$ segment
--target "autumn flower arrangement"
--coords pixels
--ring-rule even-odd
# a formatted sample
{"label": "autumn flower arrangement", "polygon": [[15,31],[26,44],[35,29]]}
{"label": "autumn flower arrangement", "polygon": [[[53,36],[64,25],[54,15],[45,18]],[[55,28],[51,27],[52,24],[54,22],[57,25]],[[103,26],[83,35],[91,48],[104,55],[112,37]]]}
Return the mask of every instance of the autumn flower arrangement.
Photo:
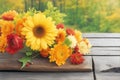
{"label": "autumn flower arrangement", "polygon": [[13,10],[13,11],[4,12],[1,16],[0,23],[0,52],[2,53],[7,52],[7,53],[12,55],[16,54],[21,50],[23,50],[26,56],[25,56],[17,61],[22,62],[22,68],[26,66],[31,63],[31,61],[35,56],[33,55],[41,56],[45,58],[49,58],[49,62],[54,62],[59,66],[64,65],[66,61],[69,57],[71,64],[79,64],[83,62],[84,60],[84,59],[83,55],[87,55],[85,54],[89,53],[91,46],[88,39],[82,37],[82,33],[78,30],[75,30],[70,28],[66,28],[65,29],[64,24],[60,23],[63,22],[63,18],[65,15],[59,12],[56,7],[53,7],[51,3],[48,3],[48,9],[47,9],[43,12],[37,11],[33,9],[30,9],[29,11],[22,13],[17,13],[17,12]]}

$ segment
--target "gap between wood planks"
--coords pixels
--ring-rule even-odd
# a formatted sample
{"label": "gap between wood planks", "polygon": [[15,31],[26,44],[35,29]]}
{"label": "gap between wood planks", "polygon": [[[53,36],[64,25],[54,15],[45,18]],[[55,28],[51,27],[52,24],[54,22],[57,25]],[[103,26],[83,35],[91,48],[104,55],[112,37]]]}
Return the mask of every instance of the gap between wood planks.
{"label": "gap between wood planks", "polygon": [[94,62],[93,57],[91,55],[92,59],[92,66],[93,76],[94,80],[96,80],[96,75]]}

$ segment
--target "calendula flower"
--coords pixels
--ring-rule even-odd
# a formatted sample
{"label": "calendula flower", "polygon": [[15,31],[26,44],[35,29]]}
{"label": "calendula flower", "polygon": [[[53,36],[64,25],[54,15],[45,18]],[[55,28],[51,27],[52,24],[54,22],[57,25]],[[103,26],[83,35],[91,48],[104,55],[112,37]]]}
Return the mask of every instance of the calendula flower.
{"label": "calendula flower", "polygon": [[66,31],[67,34],[70,35],[74,35],[75,33],[73,29],[67,28]]}
{"label": "calendula flower", "polygon": [[88,40],[89,39],[83,39],[78,45],[79,49],[79,52],[83,54],[88,54],[90,51],[91,45]]}
{"label": "calendula flower", "polygon": [[56,39],[56,41],[57,43],[62,42],[64,41],[66,36],[66,32],[62,29],[59,29],[58,32]]}
{"label": "calendula flower", "polygon": [[77,52],[78,53],[75,53],[71,54],[70,59],[71,63],[74,64],[79,64],[83,63],[84,60],[83,55]]}
{"label": "calendula flower", "polygon": [[64,24],[60,23],[61,24],[57,24],[56,28],[57,26],[57,29],[63,29],[64,28]]}
{"label": "calendula flower", "polygon": [[7,45],[8,43],[6,50],[9,54],[14,54],[19,51],[19,50],[23,48],[23,42],[22,38],[21,38],[16,34],[11,34],[7,36]]}
{"label": "calendula flower", "polygon": [[77,44],[76,38],[74,36],[70,35],[68,36],[67,37],[71,43],[70,46],[72,48],[74,48]]}
{"label": "calendula flower", "polygon": [[14,29],[14,24],[10,21],[1,21],[4,23],[0,24],[1,28],[1,33],[6,36],[12,33]]}
{"label": "calendula flower", "polygon": [[1,35],[0,38],[0,52],[4,53],[5,52],[6,44],[7,46],[7,41],[5,36]]}
{"label": "calendula flower", "polygon": [[54,48],[51,49],[49,58],[50,60],[50,62],[54,62],[59,66],[65,64],[65,62],[71,54],[71,51],[67,45],[64,45],[59,43],[55,45]]}
{"label": "calendula flower", "polygon": [[54,42],[55,38],[57,35],[57,30],[55,24],[49,16],[47,19],[45,15],[41,13],[37,13],[36,15],[35,13],[33,17],[29,17],[25,22],[24,24],[24,28],[22,30],[22,34],[25,35],[26,39],[26,45],[29,47],[34,50],[38,50],[47,49],[49,44],[50,47]]}
{"label": "calendula flower", "polygon": [[80,31],[76,30],[75,31],[75,35],[74,35],[78,43],[82,40],[82,33]]}
{"label": "calendula flower", "polygon": [[17,12],[13,10],[12,12],[11,10],[2,14],[2,19],[10,21],[14,20],[15,16],[19,15],[18,14]]}
{"label": "calendula flower", "polygon": [[46,58],[47,57],[48,57],[50,49],[51,48],[46,48],[48,49],[42,49],[40,52],[40,54],[41,56]]}

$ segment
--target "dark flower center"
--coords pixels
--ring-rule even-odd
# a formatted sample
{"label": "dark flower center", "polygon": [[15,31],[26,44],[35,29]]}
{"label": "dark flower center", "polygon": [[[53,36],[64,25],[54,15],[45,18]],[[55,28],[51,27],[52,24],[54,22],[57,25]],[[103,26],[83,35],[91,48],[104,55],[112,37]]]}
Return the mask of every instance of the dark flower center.
{"label": "dark flower center", "polygon": [[34,35],[39,38],[43,37],[45,35],[45,31],[43,27],[39,26],[35,27],[34,26],[33,31]]}

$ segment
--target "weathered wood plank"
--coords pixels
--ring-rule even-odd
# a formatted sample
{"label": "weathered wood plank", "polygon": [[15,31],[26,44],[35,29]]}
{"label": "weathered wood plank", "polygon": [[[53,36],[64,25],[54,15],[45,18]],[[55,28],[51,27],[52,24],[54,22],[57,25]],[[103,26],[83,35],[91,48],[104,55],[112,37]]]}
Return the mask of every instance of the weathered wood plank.
{"label": "weathered wood plank", "polygon": [[48,73],[44,72],[0,72],[0,80],[94,80],[93,75],[93,73],[91,72],[82,73],[80,72],[61,72],[63,73],[57,72],[46,72]]}
{"label": "weathered wood plank", "polygon": [[106,47],[115,46],[120,47],[120,39],[100,39],[94,38],[96,39],[89,39],[91,44],[93,44],[91,45],[95,47],[96,45],[97,47],[100,46],[102,47],[103,45],[103,47],[108,46]]}
{"label": "weathered wood plank", "polygon": [[90,56],[85,56],[85,60],[84,63],[83,63],[79,65],[72,65],[69,61],[68,59],[66,63],[66,64],[59,67],[54,63],[50,63],[48,59],[39,57],[34,59],[33,59],[32,63],[33,61],[33,65],[31,65],[28,67],[26,67],[22,69],[20,69],[21,65],[20,61],[19,63],[18,60],[23,54],[19,53],[18,54],[11,56],[6,54],[2,55],[0,55],[1,56],[0,59],[0,70],[11,70],[26,71],[91,71],[92,69],[92,60]]}
{"label": "weathered wood plank", "polygon": [[86,37],[95,38],[93,37],[97,38],[101,38],[99,37],[104,38],[120,38],[120,33],[83,33],[83,37]]}
{"label": "weathered wood plank", "polygon": [[120,70],[119,67],[120,69],[120,56],[94,56],[93,59],[94,59],[95,69],[96,80],[120,80],[120,72],[119,74]]}
{"label": "weathered wood plank", "polygon": [[[109,71],[110,69],[111,71],[115,72],[116,70],[114,70],[115,68],[120,68],[120,56],[95,56],[93,58],[94,59],[95,69],[96,72],[100,72],[100,71]],[[112,69],[112,70],[111,69]]]}
{"label": "weathered wood plank", "polygon": [[89,55],[99,55],[97,56],[102,55],[119,55],[120,57],[120,47],[92,47]]}
{"label": "weathered wood plank", "polygon": [[97,71],[96,76],[96,80],[120,80],[120,73],[109,72],[105,73],[98,73]]}

